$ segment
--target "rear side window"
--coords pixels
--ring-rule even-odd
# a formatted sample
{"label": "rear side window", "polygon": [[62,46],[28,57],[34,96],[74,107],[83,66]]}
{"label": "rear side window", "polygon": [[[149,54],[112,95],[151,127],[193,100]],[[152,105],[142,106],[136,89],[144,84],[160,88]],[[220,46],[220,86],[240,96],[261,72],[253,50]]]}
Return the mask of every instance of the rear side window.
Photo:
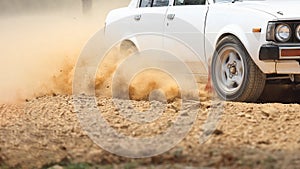
{"label": "rear side window", "polygon": [[205,5],[206,0],[175,0],[174,3],[175,6],[186,5]]}
{"label": "rear side window", "polygon": [[153,7],[166,6],[170,5],[169,4],[169,0],[153,0]]}
{"label": "rear side window", "polygon": [[168,6],[169,4],[169,0],[141,0],[140,2],[140,6],[138,7],[155,7]]}

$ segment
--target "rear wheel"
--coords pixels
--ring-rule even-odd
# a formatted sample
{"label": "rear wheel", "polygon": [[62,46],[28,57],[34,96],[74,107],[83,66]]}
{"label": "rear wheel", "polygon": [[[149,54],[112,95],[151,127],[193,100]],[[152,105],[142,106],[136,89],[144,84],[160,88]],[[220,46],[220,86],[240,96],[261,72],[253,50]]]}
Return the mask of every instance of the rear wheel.
{"label": "rear wheel", "polygon": [[234,101],[245,101],[249,102],[256,101],[259,97],[264,89],[266,78],[264,74],[260,70],[252,60],[244,47],[240,41],[236,37],[232,36],[227,36],[222,39],[218,44],[213,58],[211,68],[213,86],[217,93],[223,100]]}

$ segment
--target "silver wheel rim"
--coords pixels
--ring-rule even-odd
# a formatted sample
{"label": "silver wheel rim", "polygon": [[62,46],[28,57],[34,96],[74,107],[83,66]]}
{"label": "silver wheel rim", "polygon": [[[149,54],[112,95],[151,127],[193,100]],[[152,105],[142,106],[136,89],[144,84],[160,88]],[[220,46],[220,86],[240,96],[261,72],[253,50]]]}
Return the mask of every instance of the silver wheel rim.
{"label": "silver wheel rim", "polygon": [[243,59],[240,54],[235,48],[231,47],[224,47],[218,54],[218,58],[215,69],[216,79],[217,84],[218,86],[225,95],[231,95],[237,92],[241,87],[244,80],[245,69],[244,68],[244,63]]}

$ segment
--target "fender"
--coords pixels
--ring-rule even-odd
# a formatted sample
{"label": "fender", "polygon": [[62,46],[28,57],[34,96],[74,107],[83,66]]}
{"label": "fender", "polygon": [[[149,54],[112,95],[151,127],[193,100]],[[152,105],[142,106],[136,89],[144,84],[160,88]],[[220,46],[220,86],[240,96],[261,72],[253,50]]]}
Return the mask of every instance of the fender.
{"label": "fender", "polygon": [[137,37],[130,37],[123,39],[121,43],[125,41],[129,41],[133,43],[137,49],[139,51],[140,51],[140,47],[136,38]]}
{"label": "fender", "polygon": [[[213,55],[218,43],[221,39],[227,35],[233,35],[237,37],[244,45],[247,50],[249,46],[249,43],[246,37],[246,36],[240,26],[238,25],[230,24],[232,25],[228,25],[221,29],[220,31],[215,34],[217,35],[210,34],[206,34],[206,47],[205,45],[206,50],[206,54],[208,62],[209,64],[211,60],[213,56]],[[214,36],[216,37],[211,37]],[[205,29],[207,29],[206,27]],[[249,51],[248,52],[249,54]]]}
{"label": "fender", "polygon": [[[237,37],[242,43],[246,49],[249,49],[250,46],[249,41],[248,41],[244,31],[242,29],[239,25],[233,24],[231,24],[226,26],[222,29],[221,29],[217,35],[217,39],[216,37],[214,44],[215,49],[218,43],[224,36],[224,35],[231,34]],[[248,52],[249,54],[249,51]]]}
{"label": "fender", "polygon": [[[245,32],[239,25],[235,24],[231,24],[226,26],[218,32],[218,33],[213,44],[215,50],[218,43],[221,39],[227,35],[233,35],[239,39],[244,46],[246,50],[253,60],[255,62],[262,72],[267,73],[276,73],[276,70],[275,63],[270,62],[268,63],[264,62],[264,63],[261,62],[258,57],[258,53],[257,49],[259,49],[259,47],[254,46],[255,42],[254,39],[256,39],[255,34],[254,36],[252,32]],[[211,55],[207,55],[209,56],[213,56],[213,54]],[[250,38],[252,41],[249,41]],[[258,41],[258,43],[262,43],[260,42]],[[210,57],[209,61],[211,59]],[[257,45],[257,40],[256,42]]]}

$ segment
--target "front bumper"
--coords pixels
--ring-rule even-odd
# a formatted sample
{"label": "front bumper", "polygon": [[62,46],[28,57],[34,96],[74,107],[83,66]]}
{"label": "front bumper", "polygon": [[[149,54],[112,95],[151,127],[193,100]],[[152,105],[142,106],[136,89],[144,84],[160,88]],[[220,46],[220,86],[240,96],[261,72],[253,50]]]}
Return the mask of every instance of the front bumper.
{"label": "front bumper", "polygon": [[275,62],[275,70],[277,74],[300,74],[300,45],[286,46],[282,46],[270,44],[265,44],[267,45],[263,45],[260,49],[259,55],[259,59],[262,61],[271,61]]}
{"label": "front bumper", "polygon": [[300,60],[300,45],[286,46],[282,46],[270,44],[264,44],[260,49],[259,55],[259,59],[263,61],[268,60]]}

